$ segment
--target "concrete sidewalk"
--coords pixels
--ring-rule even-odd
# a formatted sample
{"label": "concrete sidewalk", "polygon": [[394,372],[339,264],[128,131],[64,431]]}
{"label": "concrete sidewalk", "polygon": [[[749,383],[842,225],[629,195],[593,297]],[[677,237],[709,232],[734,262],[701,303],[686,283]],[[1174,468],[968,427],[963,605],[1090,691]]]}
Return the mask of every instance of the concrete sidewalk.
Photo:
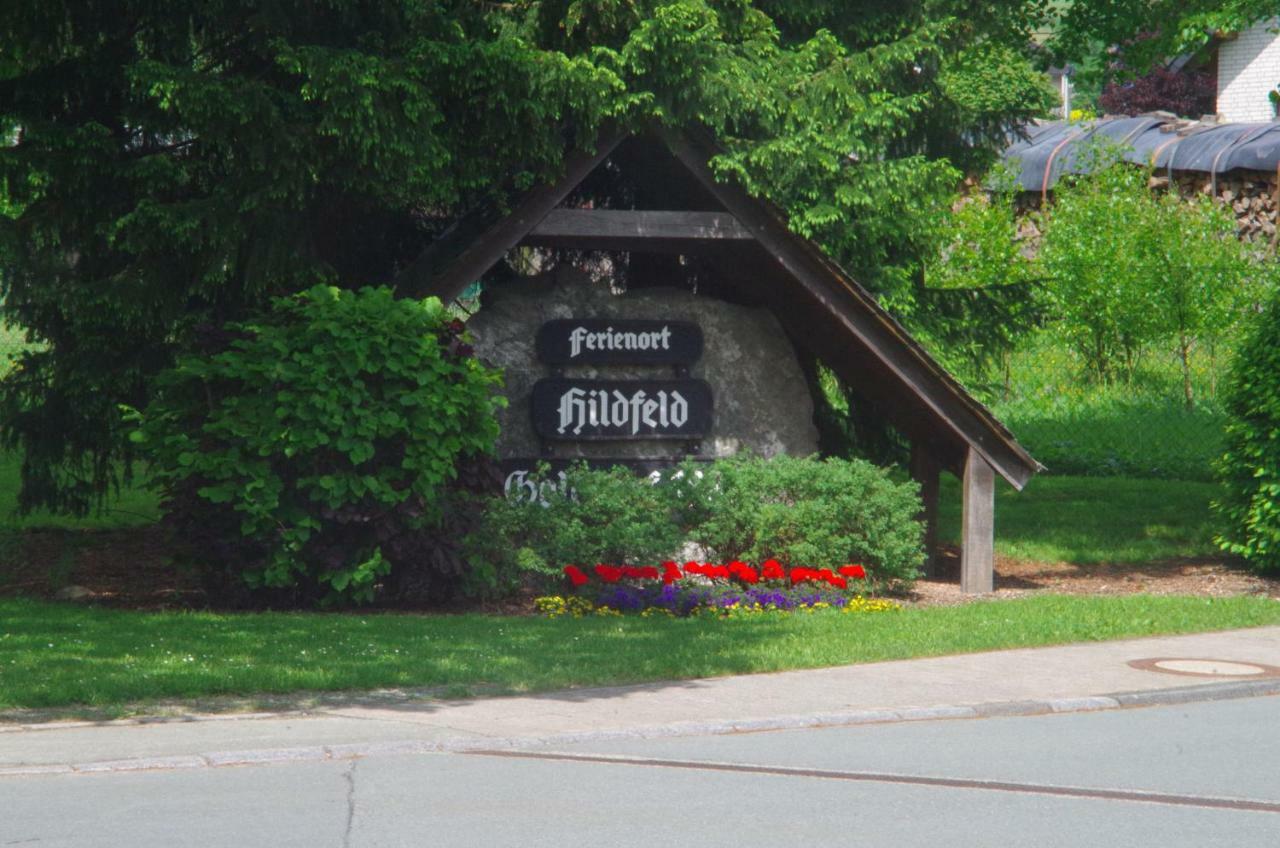
{"label": "concrete sidewalk", "polygon": [[[594,739],[706,734],[897,721],[1090,710],[1280,693],[1280,626],[1235,631],[993,652],[802,671],[472,700],[421,700],[371,706],[329,706],[304,713],[198,716],[167,720],[0,726],[0,778],[27,774],[205,767],[249,763],[344,758],[391,753],[539,746]],[[1170,658],[1226,661],[1272,667],[1257,672],[1201,676],[1135,668],[1130,662]]]}

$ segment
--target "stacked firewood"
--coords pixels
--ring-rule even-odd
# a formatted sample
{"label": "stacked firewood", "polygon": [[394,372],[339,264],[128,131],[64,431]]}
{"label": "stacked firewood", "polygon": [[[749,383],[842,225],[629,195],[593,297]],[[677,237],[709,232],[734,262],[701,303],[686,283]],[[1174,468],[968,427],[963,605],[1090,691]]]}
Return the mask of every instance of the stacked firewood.
{"label": "stacked firewood", "polygon": [[[1220,174],[1215,181],[1210,175],[1198,172],[1175,172],[1174,179],[1181,196],[1207,195],[1216,192],[1215,198],[1220,202],[1229,205],[1237,221],[1238,232],[1243,240],[1250,242],[1271,242],[1276,236],[1278,200],[1276,174],[1254,171],[1233,171],[1227,174]],[[1163,176],[1152,176],[1151,187],[1156,190],[1168,189],[1168,179]]]}

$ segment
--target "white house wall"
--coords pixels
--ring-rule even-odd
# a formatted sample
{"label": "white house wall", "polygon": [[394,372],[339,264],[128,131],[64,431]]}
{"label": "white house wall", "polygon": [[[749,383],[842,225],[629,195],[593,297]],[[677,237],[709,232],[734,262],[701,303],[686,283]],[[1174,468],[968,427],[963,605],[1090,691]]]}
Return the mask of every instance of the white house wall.
{"label": "white house wall", "polygon": [[1271,18],[1243,31],[1235,38],[1225,42],[1219,47],[1217,110],[1222,119],[1229,122],[1258,122],[1274,120],[1277,111],[1267,95],[1280,84],[1280,35],[1275,30],[1280,27],[1280,18]]}

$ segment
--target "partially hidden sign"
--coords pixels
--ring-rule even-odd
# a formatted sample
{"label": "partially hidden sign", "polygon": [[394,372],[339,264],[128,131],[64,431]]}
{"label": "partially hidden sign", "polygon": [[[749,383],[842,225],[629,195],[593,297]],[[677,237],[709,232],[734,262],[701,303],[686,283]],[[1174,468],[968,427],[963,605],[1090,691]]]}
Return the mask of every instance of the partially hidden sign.
{"label": "partially hidden sign", "polygon": [[711,429],[712,407],[711,387],[704,381],[691,379],[649,380],[595,380],[555,378],[540,380],[533,387],[531,402],[534,431],[546,440],[601,440],[698,439],[707,435]]}
{"label": "partially hidden sign", "polygon": [[685,365],[695,363],[703,353],[703,338],[701,329],[697,324],[685,321],[610,319],[558,319],[544,323],[537,334],[536,347],[538,358],[549,365],[594,364],[659,364]]}

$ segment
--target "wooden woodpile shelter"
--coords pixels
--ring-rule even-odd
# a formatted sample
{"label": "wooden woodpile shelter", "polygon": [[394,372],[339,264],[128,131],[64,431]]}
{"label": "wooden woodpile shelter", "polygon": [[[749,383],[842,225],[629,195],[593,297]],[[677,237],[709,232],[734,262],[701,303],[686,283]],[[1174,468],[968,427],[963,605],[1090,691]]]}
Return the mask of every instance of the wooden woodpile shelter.
{"label": "wooden woodpile shelter", "polygon": [[[697,132],[657,130],[646,134],[612,133],[600,139],[595,150],[570,155],[559,182],[534,188],[516,199],[504,216],[480,209],[440,237],[400,277],[396,286],[406,294],[454,299],[519,245],[689,256],[710,269],[734,298],[771,309],[797,347],[814,356],[876,406],[912,444],[911,471],[922,487],[929,552],[935,551],[940,472],[948,469],[963,480],[961,586],[967,593],[993,590],[995,476],[999,475],[1019,491],[1041,467],[1002,424],[949,375],[872,296],[814,244],[790,231],[780,211],[734,184],[715,180],[708,163],[719,152],[713,140]],[[565,200],[606,160],[613,168],[644,167],[648,175],[645,208],[575,208]]]}

